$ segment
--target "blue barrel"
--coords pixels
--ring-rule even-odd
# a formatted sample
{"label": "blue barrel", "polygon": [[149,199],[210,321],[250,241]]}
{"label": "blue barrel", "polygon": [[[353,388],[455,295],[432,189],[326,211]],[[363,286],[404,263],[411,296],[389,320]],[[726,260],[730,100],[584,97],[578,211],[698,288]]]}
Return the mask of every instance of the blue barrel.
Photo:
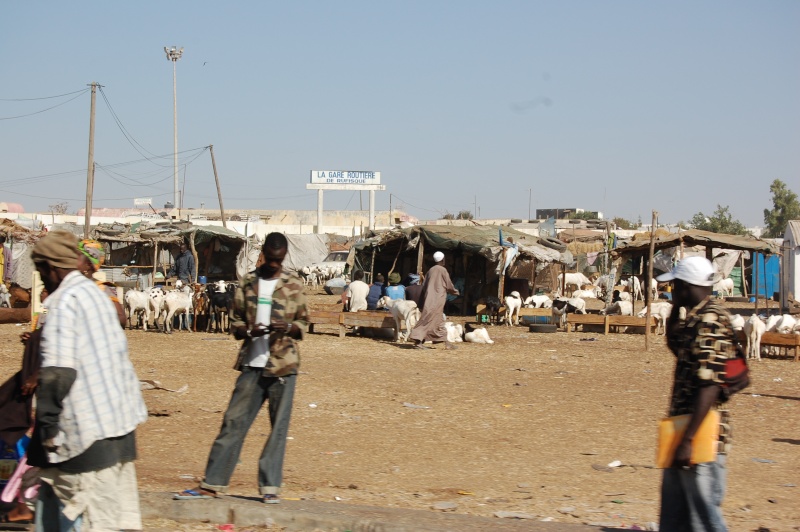
{"label": "blue barrel", "polygon": [[207,277],[205,276],[198,276],[198,282],[201,284],[206,284],[207,282]]}

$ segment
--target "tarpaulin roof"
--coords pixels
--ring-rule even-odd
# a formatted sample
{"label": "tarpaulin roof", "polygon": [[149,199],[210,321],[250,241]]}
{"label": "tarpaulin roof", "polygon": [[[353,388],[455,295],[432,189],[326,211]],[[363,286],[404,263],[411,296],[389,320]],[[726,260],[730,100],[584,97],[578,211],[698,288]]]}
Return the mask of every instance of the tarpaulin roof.
{"label": "tarpaulin roof", "polygon": [[533,258],[540,262],[549,263],[555,262],[567,263],[572,261],[571,254],[566,254],[538,244],[539,238],[506,226],[489,225],[461,226],[437,225],[422,225],[403,229],[394,229],[359,242],[355,247],[359,250],[380,245],[403,238],[408,240],[408,248],[417,248],[419,238],[424,238],[426,245],[439,250],[452,251],[458,250],[478,254],[494,262],[498,262],[502,249],[499,240],[499,230],[502,230],[504,239],[511,237],[518,248],[522,257]]}
{"label": "tarpaulin roof", "polygon": [[244,243],[247,239],[245,236],[235,231],[219,226],[194,226],[180,231],[180,235],[189,235],[194,233],[195,243],[197,245],[202,244],[214,238],[220,238],[223,240],[232,240]]}
{"label": "tarpaulin roof", "polygon": [[[682,242],[685,246],[702,246],[707,247],[758,252],[766,254],[778,254],[780,251],[778,247],[772,243],[752,236],[745,236],[731,235],[698,230],[689,230],[662,236],[658,236],[654,239],[655,245],[655,251],[679,246]],[[612,251],[612,256],[617,257],[624,255],[636,255],[648,253],[650,246],[650,238],[637,240],[622,244]]]}

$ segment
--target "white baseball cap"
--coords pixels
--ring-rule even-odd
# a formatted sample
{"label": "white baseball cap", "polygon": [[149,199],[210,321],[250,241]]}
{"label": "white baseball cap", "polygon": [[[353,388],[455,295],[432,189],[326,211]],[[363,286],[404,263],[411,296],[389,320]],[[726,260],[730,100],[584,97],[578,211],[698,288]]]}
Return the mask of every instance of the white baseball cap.
{"label": "white baseball cap", "polygon": [[438,263],[445,259],[444,253],[440,252],[442,251],[438,251],[433,254],[434,261]]}
{"label": "white baseball cap", "polygon": [[656,277],[657,281],[662,282],[670,281],[678,279],[690,284],[698,286],[713,286],[717,279],[717,272],[714,266],[708,259],[698,256],[692,256],[682,260],[669,272]]}

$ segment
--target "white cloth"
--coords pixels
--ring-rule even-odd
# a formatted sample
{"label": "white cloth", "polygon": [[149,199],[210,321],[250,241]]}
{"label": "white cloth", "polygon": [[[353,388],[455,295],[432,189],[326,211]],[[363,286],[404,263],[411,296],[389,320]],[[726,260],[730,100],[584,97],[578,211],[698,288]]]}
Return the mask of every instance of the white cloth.
{"label": "white cloth", "polygon": [[74,270],[64,278],[57,290],[45,300],[44,305],[48,308],[47,325],[42,334],[41,345],[42,367],[73,368],[76,372],[76,379],[64,400],[59,420],[59,431],[55,440],[59,446],[55,452],[47,454],[50,462],[56,464],[80,455],[95,441],[126,435],[147,419],[147,410],[141,393],[139,380],[128,355],[127,340],[113,303],[94,283]]}
{"label": "white cloth", "polygon": [[[257,324],[269,325],[271,321],[272,296],[276,287],[278,279],[258,279],[258,301],[255,322]],[[269,333],[263,336],[253,338],[249,348],[248,358],[243,365],[252,367],[265,368],[269,357]]]}
{"label": "white cloth", "polygon": [[367,296],[369,293],[370,288],[368,284],[359,280],[355,280],[349,284],[346,292],[346,296],[349,300],[349,311],[354,312],[367,309]]}
{"label": "white cloth", "polygon": [[83,515],[82,530],[142,530],[137,480],[134,462],[124,462],[96,471],[74,474],[63,473],[56,468],[46,468],[41,470],[41,480],[49,484],[60,501],[65,505],[63,511],[64,516],[72,521]]}

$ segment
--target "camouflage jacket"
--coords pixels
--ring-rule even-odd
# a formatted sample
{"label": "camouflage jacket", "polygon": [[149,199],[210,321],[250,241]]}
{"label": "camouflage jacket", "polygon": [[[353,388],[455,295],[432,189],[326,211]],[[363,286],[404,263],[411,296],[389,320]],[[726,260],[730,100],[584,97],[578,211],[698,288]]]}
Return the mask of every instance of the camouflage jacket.
{"label": "camouflage jacket", "polygon": [[[301,336],[306,333],[308,313],[302,280],[297,275],[282,270],[272,297],[272,306],[271,315],[273,320],[280,319],[297,326],[301,332]],[[249,329],[255,325],[258,297],[258,276],[256,272],[249,272],[241,281],[235,293],[233,307],[231,314],[231,329],[244,325]],[[270,338],[270,354],[265,373],[271,376],[281,376],[297,373],[299,366],[299,351],[296,340],[286,335]],[[243,362],[246,358],[251,341],[249,337],[244,339],[233,369],[241,370]]]}

